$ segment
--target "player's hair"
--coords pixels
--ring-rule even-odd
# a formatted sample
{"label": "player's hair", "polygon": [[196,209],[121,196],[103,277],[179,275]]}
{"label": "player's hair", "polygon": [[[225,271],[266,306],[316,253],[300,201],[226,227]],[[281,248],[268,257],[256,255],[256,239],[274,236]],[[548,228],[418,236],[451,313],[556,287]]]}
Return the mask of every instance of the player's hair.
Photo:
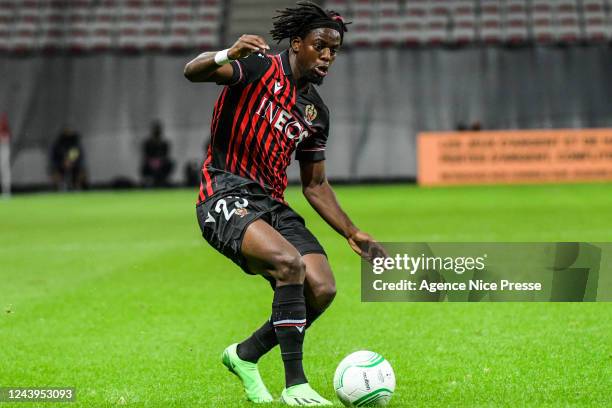
{"label": "player's hair", "polygon": [[273,39],[279,43],[286,38],[290,39],[296,37],[304,38],[311,30],[318,28],[331,28],[335,29],[340,33],[341,41],[343,40],[344,32],[348,31],[346,26],[351,23],[346,23],[340,14],[331,10],[325,10],[318,5],[309,1],[298,1],[295,8],[286,8],[283,10],[277,10],[278,15],[274,17],[273,28],[270,32]]}

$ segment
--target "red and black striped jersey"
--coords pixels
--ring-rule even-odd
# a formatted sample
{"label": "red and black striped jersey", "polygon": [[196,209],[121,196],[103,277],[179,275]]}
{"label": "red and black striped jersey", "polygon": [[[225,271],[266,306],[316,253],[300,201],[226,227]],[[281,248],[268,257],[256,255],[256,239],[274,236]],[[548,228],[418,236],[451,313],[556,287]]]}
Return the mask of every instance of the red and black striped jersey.
{"label": "red and black striped jersey", "polygon": [[211,139],[202,171],[202,179],[198,202],[204,201],[214,194],[254,182],[258,183],[275,199],[282,202],[287,183],[286,171],[295,150],[297,160],[318,161],[325,159],[325,151],[329,128],[329,111],[314,86],[310,83],[304,90],[298,90],[292,75],[287,50],[278,55],[252,54],[246,58],[232,62],[234,73],[232,78],[222,91],[215,104],[211,126]]}

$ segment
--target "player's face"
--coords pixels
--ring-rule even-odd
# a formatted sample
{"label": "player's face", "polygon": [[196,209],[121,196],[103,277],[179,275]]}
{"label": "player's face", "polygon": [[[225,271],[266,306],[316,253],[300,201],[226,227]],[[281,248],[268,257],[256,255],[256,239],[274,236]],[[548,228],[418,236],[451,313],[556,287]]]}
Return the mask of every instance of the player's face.
{"label": "player's face", "polygon": [[304,39],[297,38],[293,40],[292,45],[293,49],[296,53],[296,60],[301,76],[309,82],[319,85],[322,83],[335,59],[341,44],[341,37],[339,31],[329,28],[319,28],[309,32]]}

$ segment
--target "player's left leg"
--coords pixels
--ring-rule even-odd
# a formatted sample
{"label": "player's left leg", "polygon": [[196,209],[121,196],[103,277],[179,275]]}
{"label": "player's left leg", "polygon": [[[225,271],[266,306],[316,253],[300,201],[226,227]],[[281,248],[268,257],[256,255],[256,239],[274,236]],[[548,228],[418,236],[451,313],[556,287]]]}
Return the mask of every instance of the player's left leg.
{"label": "player's left leg", "polygon": [[[302,260],[305,265],[305,273],[304,292],[306,300],[306,310],[307,328],[319,317],[332,302],[336,293],[335,280],[330,266],[326,256],[319,253],[312,253],[302,256]],[[255,363],[265,354],[277,345],[278,341],[272,323],[268,320],[248,338],[238,345],[237,350],[238,356],[243,360]]]}
{"label": "player's left leg", "polygon": [[305,285],[304,289],[307,307],[307,328],[329,307],[336,295],[336,290],[335,279],[327,258],[324,254],[316,253],[303,255],[302,260],[306,266]]}

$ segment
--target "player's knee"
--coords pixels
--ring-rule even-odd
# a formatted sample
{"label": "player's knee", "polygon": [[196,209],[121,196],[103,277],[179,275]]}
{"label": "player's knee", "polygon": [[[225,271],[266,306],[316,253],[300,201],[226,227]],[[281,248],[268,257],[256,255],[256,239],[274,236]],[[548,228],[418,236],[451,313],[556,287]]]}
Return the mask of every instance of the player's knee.
{"label": "player's knee", "polygon": [[281,282],[302,283],[304,279],[305,270],[305,266],[299,254],[283,254],[276,257],[275,264],[276,279]]}
{"label": "player's knee", "polygon": [[336,289],[335,282],[327,282],[319,284],[314,288],[312,289],[316,299],[316,302],[321,308],[325,308],[329,306],[335,298],[336,294]]}

